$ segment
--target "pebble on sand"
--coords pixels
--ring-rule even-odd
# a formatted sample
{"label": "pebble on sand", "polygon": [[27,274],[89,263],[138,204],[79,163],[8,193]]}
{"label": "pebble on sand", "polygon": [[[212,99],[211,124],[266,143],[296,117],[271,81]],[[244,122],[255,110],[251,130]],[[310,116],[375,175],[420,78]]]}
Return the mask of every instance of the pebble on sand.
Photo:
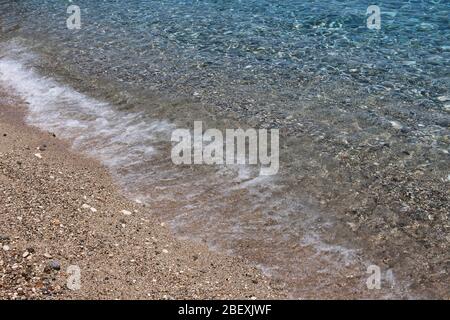
{"label": "pebble on sand", "polygon": [[34,156],[40,159],[42,159],[42,155],[40,153],[36,153],[35,155],[34,153]]}
{"label": "pebble on sand", "polygon": [[51,269],[56,270],[60,270],[61,266],[59,261],[55,260],[53,260],[49,262],[48,265]]}
{"label": "pebble on sand", "polygon": [[87,204],[83,204],[82,207],[82,209],[90,210],[91,212],[96,213],[97,211],[97,209],[93,207],[91,207],[91,206]]}
{"label": "pebble on sand", "polygon": [[131,215],[133,214],[129,211],[127,210],[122,210],[121,213],[128,216]]}

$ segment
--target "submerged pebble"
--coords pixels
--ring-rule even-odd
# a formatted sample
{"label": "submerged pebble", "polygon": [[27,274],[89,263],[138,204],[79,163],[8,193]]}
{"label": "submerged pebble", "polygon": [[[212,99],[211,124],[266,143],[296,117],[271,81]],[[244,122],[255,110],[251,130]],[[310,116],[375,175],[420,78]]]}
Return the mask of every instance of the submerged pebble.
{"label": "submerged pebble", "polygon": [[393,128],[397,129],[398,130],[402,129],[403,128],[402,124],[397,121],[390,121],[391,124]]}

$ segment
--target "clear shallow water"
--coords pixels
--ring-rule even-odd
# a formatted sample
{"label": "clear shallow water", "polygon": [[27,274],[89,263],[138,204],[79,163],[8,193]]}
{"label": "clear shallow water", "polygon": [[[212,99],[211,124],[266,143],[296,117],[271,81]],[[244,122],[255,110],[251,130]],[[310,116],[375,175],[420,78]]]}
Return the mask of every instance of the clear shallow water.
{"label": "clear shallow water", "polygon": [[[108,165],[130,195],[150,204],[153,213],[171,221],[179,235],[206,241],[212,246],[242,255],[289,283],[294,296],[369,296],[375,293],[365,291],[365,268],[370,261],[384,258],[371,256],[364,241],[356,241],[346,228],[346,221],[336,212],[354,204],[343,201],[338,209],[328,198],[359,191],[354,184],[369,168],[346,168],[336,159],[360,146],[376,147],[388,143],[395,146],[394,155],[381,155],[376,160],[383,166],[398,160],[395,156],[405,149],[421,149],[423,154],[411,160],[411,169],[428,162],[433,168],[433,177],[443,177],[448,168],[448,134],[449,114],[441,97],[449,95],[449,1],[386,1],[381,3],[382,27],[378,32],[368,30],[365,23],[367,4],[363,1],[304,1],[108,1],[77,1],[82,11],[82,30],[72,32],[65,27],[67,1],[0,1],[2,37],[0,70],[3,82],[30,103],[30,122],[75,141],[75,147],[101,159]],[[282,128],[282,169],[280,175],[269,179],[258,179],[252,168],[176,167],[168,160],[170,130],[177,126],[191,126],[194,120],[203,120],[211,126],[224,127],[246,126]],[[408,296],[408,284],[398,282],[395,288],[375,295]],[[399,264],[393,271],[401,273],[406,266]],[[392,124],[400,124],[401,133]]]}

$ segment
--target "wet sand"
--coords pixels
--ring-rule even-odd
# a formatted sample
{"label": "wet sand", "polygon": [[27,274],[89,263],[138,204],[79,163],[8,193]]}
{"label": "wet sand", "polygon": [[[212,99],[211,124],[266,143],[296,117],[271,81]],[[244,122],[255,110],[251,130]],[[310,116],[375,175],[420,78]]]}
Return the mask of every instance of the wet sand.
{"label": "wet sand", "polygon": [[[0,299],[248,299],[287,298],[286,289],[283,283],[268,279],[242,259],[210,251],[206,245],[176,239],[170,230],[155,217],[151,215],[143,204],[132,202],[122,195],[106,170],[97,161],[72,153],[68,144],[49,132],[43,132],[24,123],[23,118],[27,106],[0,90]],[[80,290],[69,290],[68,279],[74,280],[74,270],[80,270],[80,282],[70,282],[73,288],[80,283]]]}

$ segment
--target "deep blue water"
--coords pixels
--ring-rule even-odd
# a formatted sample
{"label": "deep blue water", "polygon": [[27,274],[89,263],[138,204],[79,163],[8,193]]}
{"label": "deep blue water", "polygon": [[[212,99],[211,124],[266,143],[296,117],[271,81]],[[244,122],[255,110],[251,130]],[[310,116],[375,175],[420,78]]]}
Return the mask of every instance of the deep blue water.
{"label": "deep blue water", "polygon": [[377,3],[381,9],[381,27],[379,31],[369,30],[366,25],[368,2],[359,0],[349,1],[285,1],[263,0],[235,1],[183,1],[179,0],[149,1],[74,1],[81,9],[82,29],[76,32],[66,29],[67,8],[69,1],[26,1],[1,1],[3,30],[16,24],[21,26],[21,33],[51,39],[53,48],[67,60],[76,62],[82,73],[104,75],[128,83],[145,86],[150,90],[193,95],[225,107],[232,105],[234,109],[244,111],[243,103],[256,104],[261,108],[289,113],[295,111],[297,99],[310,98],[320,92],[320,87],[307,93],[306,86],[319,82],[326,89],[325,83],[340,81],[364,92],[411,100],[424,99],[432,106],[437,96],[447,94],[449,86],[450,38],[450,1],[381,1]]}
{"label": "deep blue water", "polygon": [[[393,121],[397,121],[408,130],[419,130],[417,123],[437,125],[441,131],[448,127],[450,117],[439,97],[449,95],[450,35],[450,1],[384,1],[377,3],[381,9],[381,30],[371,30],[366,27],[368,1],[281,1],[265,0],[235,1],[185,1],[175,0],[153,1],[76,1],[81,10],[82,29],[77,31],[66,29],[68,1],[28,1],[2,1],[3,29],[35,41],[33,45],[51,54],[50,65],[63,66],[68,73],[77,73],[81,79],[100,78],[117,85],[121,94],[111,98],[115,104],[125,104],[124,108],[158,109],[158,116],[175,121],[191,117],[178,115],[165,107],[148,106],[148,102],[161,98],[166,101],[186,99],[206,105],[216,117],[243,120],[255,127],[284,127],[291,134],[298,132],[296,121],[297,117],[308,118],[314,130],[333,136],[345,135],[350,122],[357,121],[365,134],[344,138],[355,143],[379,133]],[[360,108],[375,103],[369,113]],[[195,111],[193,117],[204,118]]]}

